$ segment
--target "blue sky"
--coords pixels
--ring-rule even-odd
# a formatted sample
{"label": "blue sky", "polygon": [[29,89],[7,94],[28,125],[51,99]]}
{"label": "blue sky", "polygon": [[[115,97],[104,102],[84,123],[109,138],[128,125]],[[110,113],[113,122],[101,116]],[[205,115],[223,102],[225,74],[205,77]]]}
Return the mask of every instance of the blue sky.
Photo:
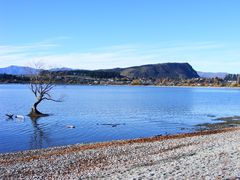
{"label": "blue sky", "polygon": [[85,69],[96,69],[118,67],[123,67],[146,64],[169,62],[189,62],[196,70],[218,72],[223,72],[240,73],[240,25],[239,21],[240,17],[240,0],[234,0],[125,0],[46,0],[0,0],[0,67],[4,67],[10,65],[27,65],[34,61],[42,61],[51,66],[61,67],[62,66]]}

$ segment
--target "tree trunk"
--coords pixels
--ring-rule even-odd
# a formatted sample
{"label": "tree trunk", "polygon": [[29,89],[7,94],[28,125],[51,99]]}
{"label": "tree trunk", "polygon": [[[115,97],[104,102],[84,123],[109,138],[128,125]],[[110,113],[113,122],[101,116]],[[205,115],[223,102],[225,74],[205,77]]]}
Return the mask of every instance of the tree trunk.
{"label": "tree trunk", "polygon": [[36,117],[47,116],[47,114],[44,114],[39,111],[38,110],[37,108],[38,104],[43,100],[41,99],[36,102],[34,104],[32,108],[30,113],[29,114],[30,117]]}

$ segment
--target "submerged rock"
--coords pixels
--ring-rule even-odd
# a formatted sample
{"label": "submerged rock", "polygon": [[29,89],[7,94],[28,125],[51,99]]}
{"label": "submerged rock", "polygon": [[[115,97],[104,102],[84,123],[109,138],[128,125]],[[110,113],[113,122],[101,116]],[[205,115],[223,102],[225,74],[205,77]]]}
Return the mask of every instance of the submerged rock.
{"label": "submerged rock", "polygon": [[223,117],[215,119],[215,120],[226,121],[240,121],[240,116],[231,116],[229,117]]}
{"label": "submerged rock", "polygon": [[209,114],[208,113],[207,117],[217,117],[215,115]]}
{"label": "submerged rock", "polygon": [[[216,123],[206,123],[195,125],[202,128],[199,129],[203,130],[201,129],[209,129],[211,130],[216,129],[220,129],[224,128],[240,126],[240,116],[232,116],[230,117],[223,117],[215,119],[214,118],[215,122]],[[219,122],[216,122],[217,121]]]}
{"label": "submerged rock", "polygon": [[115,123],[105,123],[101,124],[97,123],[97,125],[102,125],[107,126],[116,127],[120,125],[125,125],[125,123],[119,124],[120,123],[113,124]]}

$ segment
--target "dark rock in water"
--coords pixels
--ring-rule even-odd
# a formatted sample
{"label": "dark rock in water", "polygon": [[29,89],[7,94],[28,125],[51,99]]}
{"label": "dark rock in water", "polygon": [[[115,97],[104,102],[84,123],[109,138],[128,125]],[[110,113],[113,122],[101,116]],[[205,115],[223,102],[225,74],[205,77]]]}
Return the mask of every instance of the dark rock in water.
{"label": "dark rock in water", "polygon": [[208,114],[207,117],[217,117],[214,115]]}
{"label": "dark rock in water", "polygon": [[232,116],[230,117],[223,117],[215,119],[215,120],[224,121],[240,121],[240,116]]}
{"label": "dark rock in water", "polygon": [[231,127],[235,127],[237,125],[235,124],[230,124],[227,126]]}
{"label": "dark rock in water", "polygon": [[240,126],[240,116],[234,116],[230,117],[225,117],[214,119],[216,123],[207,123],[195,125],[202,128],[203,126],[203,129],[211,129],[209,130],[219,129],[231,127],[235,127]]}
{"label": "dark rock in water", "polygon": [[97,123],[97,125],[102,125],[107,126],[116,127],[120,125],[125,125],[125,123],[120,124],[116,123],[117,124],[107,123],[101,124]]}
{"label": "dark rock in water", "polygon": [[183,128],[185,127],[181,128],[179,129],[181,130],[188,130],[188,128]]}
{"label": "dark rock in water", "polygon": [[120,125],[122,124],[100,124],[103,125],[115,127],[119,126]]}

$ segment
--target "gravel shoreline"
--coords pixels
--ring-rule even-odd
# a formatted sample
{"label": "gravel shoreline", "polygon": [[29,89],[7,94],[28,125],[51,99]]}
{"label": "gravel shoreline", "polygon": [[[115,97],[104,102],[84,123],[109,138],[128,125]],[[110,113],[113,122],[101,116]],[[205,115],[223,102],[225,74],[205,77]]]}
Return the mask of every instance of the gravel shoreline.
{"label": "gravel shoreline", "polygon": [[228,179],[240,179],[240,128],[230,128],[175,135],[161,136],[123,141],[117,141],[83,145],[75,145],[37,150],[25,151],[14,153],[0,154],[0,179],[135,179]]}

